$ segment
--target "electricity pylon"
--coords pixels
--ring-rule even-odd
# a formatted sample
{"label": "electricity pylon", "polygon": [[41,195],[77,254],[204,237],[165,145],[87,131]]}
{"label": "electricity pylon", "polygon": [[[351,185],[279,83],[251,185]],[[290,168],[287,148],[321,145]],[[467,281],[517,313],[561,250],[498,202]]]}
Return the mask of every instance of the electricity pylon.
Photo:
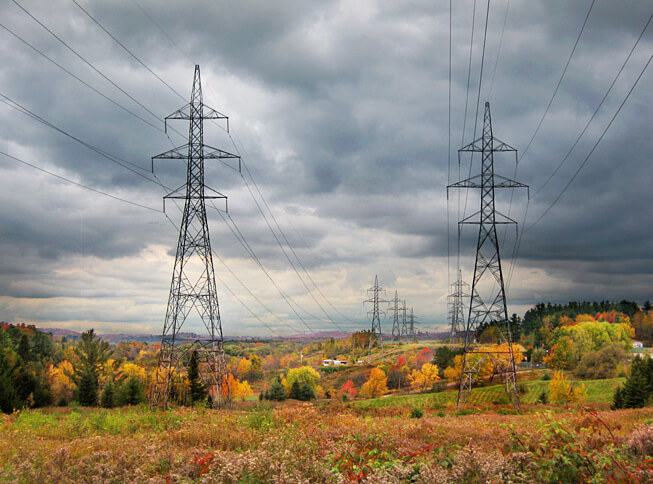
{"label": "electricity pylon", "polygon": [[[494,152],[514,152],[517,161],[517,150],[493,136],[489,102],[486,101],[482,137],[458,150],[459,162],[462,152],[481,152],[481,174],[460,181],[447,188],[479,188],[481,195],[479,211],[459,221],[459,227],[463,224],[475,224],[479,226],[475,265],[470,294],[470,302],[465,332],[465,341],[457,407],[463,406],[471,390],[472,384],[478,377],[483,364],[490,358],[493,364],[495,372],[503,376],[507,392],[516,408],[520,404],[516,386],[516,373],[510,326],[507,309],[504,283],[496,225],[501,224],[516,224],[516,222],[496,210],[495,203],[495,188],[528,188],[528,186],[494,173]],[[498,329],[500,349],[489,352],[481,351],[473,345],[476,330],[483,324],[493,325]],[[479,294],[482,289],[485,294],[491,295],[498,284],[498,289],[488,306]],[[493,284],[480,287],[484,279],[489,279]]]}
{"label": "electricity pylon", "polygon": [[413,342],[415,343],[418,341],[417,338],[417,334],[415,331],[415,321],[416,317],[414,315],[413,308],[410,309],[409,324],[409,334]]}
{"label": "electricity pylon", "polygon": [[401,336],[407,337],[409,334],[409,329],[407,319],[407,311],[406,300],[403,300],[403,307],[401,308],[402,314],[402,319]]}
{"label": "electricity pylon", "polygon": [[[227,199],[224,195],[204,186],[204,159],[240,158],[233,154],[203,144],[203,119],[227,120],[227,117],[203,104],[199,65],[196,64],[190,103],[165,118],[165,127],[170,119],[189,120],[189,139],[187,144],[152,157],[152,170],[155,159],[170,159],[185,160],[187,164],[187,179],[184,185],[164,197],[164,210],[166,199],[184,199],[184,206],[168,303],[163,330],[158,367],[151,393],[151,407],[167,408],[174,373],[182,372],[190,355],[197,350],[200,367],[200,376],[210,395],[213,406],[218,407],[231,401],[226,381],[223,337],[205,203],[206,199]],[[208,337],[200,339],[185,338],[179,333],[194,308],[208,332]]]}
{"label": "electricity pylon", "polygon": [[403,309],[399,305],[398,293],[395,290],[395,296],[393,300],[392,299],[393,306],[388,309],[393,310],[393,319],[392,336],[395,341],[399,340],[401,333],[401,328],[399,320],[399,312]]}
{"label": "electricity pylon", "polygon": [[450,334],[450,338],[455,338],[461,331],[465,323],[464,308],[465,310],[464,298],[470,296],[465,290],[465,288],[470,286],[462,280],[462,274],[460,269],[458,269],[458,280],[451,285],[452,289],[452,293],[447,296],[450,308],[449,311],[449,316],[451,325]]}
{"label": "electricity pylon", "polygon": [[367,314],[372,317],[370,338],[369,345],[369,352],[371,349],[374,337],[376,337],[382,347],[382,335],[380,319],[380,313],[385,316],[385,312],[379,309],[379,303],[388,303],[388,301],[379,297],[380,292],[386,292],[378,284],[378,274],[375,278],[374,286],[367,290],[368,294],[372,291],[372,297],[364,301],[364,303],[373,303],[373,308]]}

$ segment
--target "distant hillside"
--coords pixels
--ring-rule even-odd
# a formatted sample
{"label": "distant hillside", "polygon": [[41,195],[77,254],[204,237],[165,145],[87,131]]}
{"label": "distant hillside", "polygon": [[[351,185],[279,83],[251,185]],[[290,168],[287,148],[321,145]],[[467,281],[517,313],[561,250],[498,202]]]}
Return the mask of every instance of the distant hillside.
{"label": "distant hillside", "polygon": [[[102,339],[111,344],[115,344],[125,341],[138,341],[151,344],[161,341],[161,334],[140,334],[118,333],[95,333]],[[54,337],[65,337],[70,340],[78,340],[81,336],[81,332],[59,328],[37,328],[40,332],[49,333]],[[224,340],[238,340],[245,341],[250,340],[275,339],[277,338],[267,338],[244,336],[225,336]],[[194,333],[179,333],[177,338],[192,340],[203,339],[207,336]],[[289,339],[313,338],[320,338],[313,335],[297,335],[297,338],[293,336],[288,337]],[[323,336],[324,339],[332,336]],[[347,336],[348,333],[341,333]]]}

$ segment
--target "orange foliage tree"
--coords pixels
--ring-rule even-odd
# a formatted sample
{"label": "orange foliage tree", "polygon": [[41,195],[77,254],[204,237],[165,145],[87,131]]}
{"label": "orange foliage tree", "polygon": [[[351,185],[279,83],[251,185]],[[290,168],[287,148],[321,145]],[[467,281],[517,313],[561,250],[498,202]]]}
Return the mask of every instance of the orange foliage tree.
{"label": "orange foliage tree", "polygon": [[247,381],[240,381],[234,377],[232,373],[228,373],[228,374],[224,379],[224,384],[222,388],[222,393],[225,398],[230,392],[232,399],[238,399],[245,400],[253,395],[253,391]]}
{"label": "orange foliage tree", "polygon": [[362,385],[360,395],[366,397],[380,397],[388,392],[387,383],[387,378],[385,372],[379,368],[373,368],[370,373],[369,380]]}
{"label": "orange foliage tree", "polygon": [[430,363],[425,363],[420,370],[413,370],[408,377],[410,381],[411,387],[423,390],[432,387],[440,378],[438,374],[438,366]]}

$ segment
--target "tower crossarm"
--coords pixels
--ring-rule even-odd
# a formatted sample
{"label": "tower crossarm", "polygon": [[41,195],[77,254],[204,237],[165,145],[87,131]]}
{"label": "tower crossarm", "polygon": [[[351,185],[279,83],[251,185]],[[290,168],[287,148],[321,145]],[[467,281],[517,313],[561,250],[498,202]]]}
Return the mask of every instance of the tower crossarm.
{"label": "tower crossarm", "polygon": [[[513,147],[493,136],[492,147],[492,151],[497,152],[517,152],[517,150]],[[483,137],[481,137],[458,150],[459,153],[464,152],[483,152]]]}
{"label": "tower crossarm", "polygon": [[[480,219],[481,212],[477,211],[458,222],[460,224],[479,224],[486,223],[486,221]],[[497,210],[495,210],[495,224],[517,224],[517,222],[511,218],[503,214]],[[476,220],[476,217],[479,217],[479,220]]]}
{"label": "tower crossarm", "polygon": [[[202,115],[201,119],[220,119],[226,121],[226,131],[229,132],[229,118],[225,115],[212,108],[209,107],[200,102]],[[164,123],[166,134],[167,132],[167,121],[175,119],[180,120],[191,120],[191,104],[189,103],[171,114],[165,118]]]}
{"label": "tower crossarm", "polygon": [[494,179],[492,184],[488,184],[487,181],[483,182],[482,175],[476,175],[467,179],[463,180],[447,186],[447,189],[452,188],[526,188],[530,186],[502,176],[497,174],[493,174]]}
{"label": "tower crossarm", "polygon": [[[179,159],[188,160],[188,152],[189,144],[184,144],[186,145],[179,146],[167,151],[152,157],[152,160],[157,159]],[[240,159],[240,156],[234,154],[223,150],[206,145],[202,145],[203,151],[203,159],[225,159],[229,158],[236,159]]]}

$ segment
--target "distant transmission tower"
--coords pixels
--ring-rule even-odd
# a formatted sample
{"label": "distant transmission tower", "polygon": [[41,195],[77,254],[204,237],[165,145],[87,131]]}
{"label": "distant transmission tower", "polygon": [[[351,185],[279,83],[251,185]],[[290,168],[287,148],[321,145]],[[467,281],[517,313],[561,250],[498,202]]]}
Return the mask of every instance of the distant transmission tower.
{"label": "distant transmission tower", "polygon": [[[173,373],[182,373],[191,354],[197,350],[202,380],[209,392],[213,406],[221,406],[230,402],[230,396],[225,384],[225,366],[222,330],[205,204],[206,199],[227,198],[204,185],[204,159],[240,158],[230,153],[204,145],[203,140],[203,119],[228,119],[224,115],[203,105],[199,65],[195,65],[191,102],[166,118],[165,122],[171,119],[189,120],[189,140],[187,144],[153,157],[152,162],[156,159],[172,159],[185,160],[187,164],[187,183],[163,198],[185,200],[166,315],[163,330],[158,367],[151,395],[151,407],[167,408],[171,389]],[[194,307],[208,333],[208,337],[200,339],[184,338],[180,331]]]}
{"label": "distant transmission tower", "polygon": [[[496,224],[516,224],[516,222],[498,212],[495,207],[495,189],[526,187],[528,186],[494,173],[494,161],[493,156],[495,152],[514,152],[517,161],[517,151],[505,143],[493,137],[489,102],[486,101],[482,136],[458,151],[459,160],[462,152],[481,152],[482,169],[480,174],[453,184],[450,188],[479,188],[481,195],[480,211],[462,219],[458,224],[478,224],[479,228],[474,271],[470,294],[470,302],[465,334],[465,341],[461,376],[457,406],[464,404],[471,390],[472,385],[487,358],[492,360],[496,372],[503,375],[507,392],[514,406],[519,407],[519,399],[516,386],[516,373],[510,325],[508,315]],[[473,345],[476,331],[484,323],[497,327],[500,336],[499,341],[506,349],[490,353],[480,351]],[[480,295],[481,290],[488,295],[494,294],[495,282],[499,286],[495,296],[489,298],[489,305],[484,302]],[[490,280],[492,284],[481,285],[485,278]]]}
{"label": "distant transmission tower", "polygon": [[414,315],[413,308],[410,309],[409,324],[409,335],[412,341],[415,343],[418,341],[417,336],[417,334],[415,330],[415,319],[416,317]]}
{"label": "distant transmission tower", "polygon": [[382,344],[382,335],[380,319],[380,313],[385,316],[385,312],[379,309],[379,303],[388,303],[388,301],[379,297],[380,292],[386,292],[378,284],[378,274],[375,278],[374,286],[367,290],[368,294],[372,292],[372,297],[363,302],[373,304],[372,310],[368,312],[368,316],[372,317],[370,341],[369,344],[369,350],[371,350],[373,340],[375,335],[381,346]]}
{"label": "distant transmission tower", "polygon": [[406,300],[403,300],[403,305],[401,309],[402,313],[402,319],[401,336],[405,337],[409,336],[409,328],[407,318],[407,313]]}
{"label": "distant transmission tower", "polygon": [[464,298],[470,295],[465,291],[465,287],[470,287],[467,283],[463,282],[461,270],[459,268],[457,281],[451,284],[452,289],[452,293],[448,295],[449,311],[449,316],[451,325],[450,330],[450,337],[454,338],[461,332],[464,327],[465,321],[464,308],[465,310]]}
{"label": "distant transmission tower", "polygon": [[398,293],[395,290],[395,298],[391,301],[393,304],[389,309],[393,311],[393,321],[392,334],[394,341],[399,340],[401,333],[402,328],[401,328],[399,320],[399,312],[403,309],[399,305]]}

